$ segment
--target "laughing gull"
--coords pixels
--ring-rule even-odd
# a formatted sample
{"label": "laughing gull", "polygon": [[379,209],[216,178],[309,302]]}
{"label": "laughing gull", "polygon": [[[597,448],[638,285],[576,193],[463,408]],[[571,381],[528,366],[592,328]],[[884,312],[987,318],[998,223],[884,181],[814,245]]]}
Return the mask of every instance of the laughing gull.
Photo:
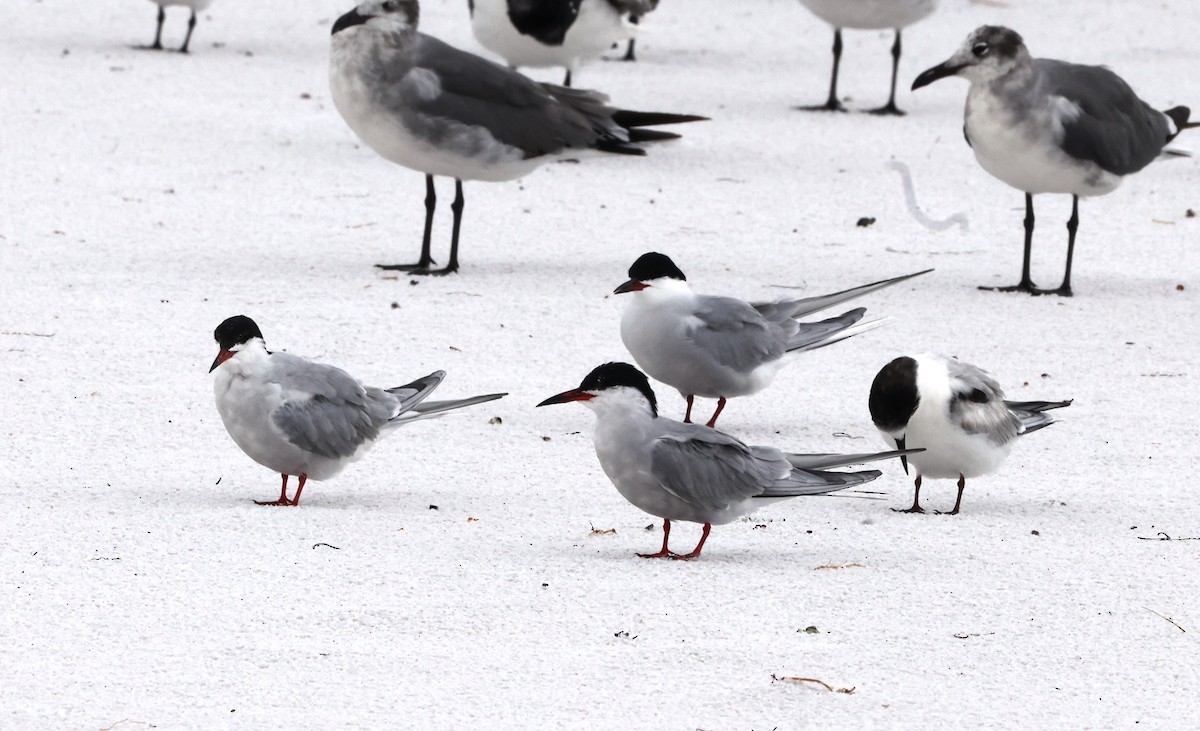
{"label": "laughing gull", "polygon": [[799,318],[931,271],[927,270],[826,295],[764,303],[751,303],[735,298],[695,294],[679,267],[666,255],[652,251],[639,257],[629,269],[629,280],[615,289],[615,294],[630,293],[630,303],[621,320],[621,338],[634,359],[652,377],[677,389],[688,403],[684,423],[690,423],[694,397],[718,398],[718,405],[707,425],[712,428],[729,398],[753,394],[767,387],[781,368],[799,354],[833,344],[883,324],[883,320],[859,323],[867,310],[861,307],[820,322],[797,322]]}
{"label": "laughing gull", "polygon": [[[281,497],[274,501],[255,501],[261,505],[297,506],[306,480],[325,480],[337,474],[349,462],[360,458],[377,440],[399,426],[456,409],[502,398],[502,393],[449,401],[426,401],[447,374],[440,370],[406,385],[388,389],[365,387],[343,370],[285,353],[267,351],[260,329],[251,318],[239,315],[224,320],[213,333],[220,350],[212,365],[216,405],[226,429],[241,449],[252,459],[282,475]],[[287,498],[288,475],[298,476],[299,482],[294,498]]]}
{"label": "laughing gull", "polygon": [[[703,120],[699,116],[617,110],[606,105],[607,98],[594,92],[536,83],[516,72],[450,46],[416,30],[419,10],[417,0],[375,0],[363,3],[338,19],[332,28],[331,85],[333,103],[352,130],[377,153],[391,161],[426,174],[426,217],[421,258],[416,264],[382,266],[425,274],[445,274],[458,270],[457,248],[463,205],[462,180],[505,181],[521,177],[564,151],[586,149],[630,155],[646,154],[637,143],[678,138],[675,134],[641,127]],[[456,178],[456,193],[450,259],[445,269],[431,270],[430,240],[435,198],[433,178],[436,174]]]}
{"label": "laughing gull", "polygon": [[573,72],[581,62],[596,58],[619,42],[628,39],[632,40],[637,30],[635,19],[655,9],[659,0],[468,0],[473,33],[480,44],[504,58],[511,67],[563,67],[566,71],[564,85],[570,87]]}
{"label": "laughing gull", "polygon": [[150,50],[162,50],[161,36],[165,18],[165,6],[181,6],[190,8],[191,13],[188,23],[188,29],[182,46],[178,49],[180,53],[188,54],[188,46],[195,26],[197,22],[197,13],[206,9],[212,4],[213,0],[152,0],[158,7],[156,35],[153,44],[142,48]]}
{"label": "laughing gull", "polygon": [[[1071,296],[1070,277],[1078,218],[1078,197],[1104,195],[1118,188],[1124,176],[1139,171],[1161,154],[1164,148],[1181,130],[1199,125],[1188,122],[1190,111],[1182,106],[1159,112],[1137,97],[1125,81],[1107,68],[1031,57],[1020,35],[1006,27],[982,26],[971,33],[964,44],[949,60],[920,74],[911,86],[915,90],[947,76],[964,76],[970,83],[965,110],[964,135],[981,166],[993,176],[1025,193],[1025,233],[1022,275],[1018,285],[980,289]],[[1036,288],[1030,277],[1031,244],[1034,226],[1033,195],[1041,193],[1072,194],[1072,213],[1067,225],[1069,233],[1065,274],[1058,290]]]}
{"label": "laughing gull", "polygon": [[837,85],[840,60],[843,48],[841,32],[843,28],[862,29],[894,29],[894,43],[891,50],[893,61],[889,100],[885,106],[869,111],[874,114],[904,115],[903,111],[896,106],[895,97],[898,69],[901,53],[901,33],[902,29],[927,17],[936,10],[939,0],[800,0],[809,10],[834,28],[833,65],[828,100],[822,105],[804,107],[800,109],[819,111],[846,111],[837,97]]}
{"label": "laughing gull", "polygon": [[[924,448],[923,452],[911,456],[916,472],[913,506],[896,512],[923,513],[918,500],[923,477],[957,479],[958,495],[950,515],[958,514],[966,479],[996,471],[1008,455],[1016,438],[1050,425],[1055,419],[1045,411],[1070,406],[1071,401],[1006,401],[998,383],[984,371],[967,363],[937,355],[926,354],[914,357],[902,356],[890,362],[876,375],[870,390],[869,407],[873,422],[889,444],[893,444],[899,449]],[[904,468],[908,473],[908,457],[901,457]]]}
{"label": "laughing gull", "polygon": [[[787,498],[828,493],[874,480],[882,474],[878,471],[831,472],[827,469],[910,454],[906,451],[848,455],[818,454],[788,454],[771,447],[749,446],[731,436],[710,428],[676,421],[658,415],[655,396],[645,375],[627,363],[608,363],[593,370],[578,387],[545,399],[539,406],[580,401],[596,414],[595,449],[602,468],[624,498],[645,512],[663,518],[663,545],[657,553],[637,554],[645,558],[691,559],[699,556],[713,524],[723,525],[767,505]],[[703,533],[698,545],[689,554],[673,554],[667,545],[672,520],[703,523]]]}

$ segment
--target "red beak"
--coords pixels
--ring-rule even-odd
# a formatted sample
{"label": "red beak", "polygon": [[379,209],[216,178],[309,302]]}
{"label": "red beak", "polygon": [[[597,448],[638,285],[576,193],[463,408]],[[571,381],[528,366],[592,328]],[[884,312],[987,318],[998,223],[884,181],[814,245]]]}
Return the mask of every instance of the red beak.
{"label": "red beak", "polygon": [[221,349],[210,367],[210,373],[223,363],[234,355],[232,351]]}
{"label": "red beak", "polygon": [[580,389],[573,389],[550,397],[536,405],[539,407],[549,405],[589,400],[595,397],[594,394],[589,393]]}
{"label": "red beak", "polygon": [[640,281],[631,279],[614,290],[614,294],[628,293],[642,290],[650,286],[650,285]]}

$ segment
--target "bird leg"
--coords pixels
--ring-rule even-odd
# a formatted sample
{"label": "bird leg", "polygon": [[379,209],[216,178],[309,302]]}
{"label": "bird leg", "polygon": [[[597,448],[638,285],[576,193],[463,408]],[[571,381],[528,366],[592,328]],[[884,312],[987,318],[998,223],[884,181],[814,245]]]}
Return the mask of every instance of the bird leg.
{"label": "bird leg", "polygon": [[[636,38],[631,38],[629,41],[626,53],[622,59],[623,61],[630,62],[636,61],[635,50],[635,44]],[[629,22],[634,25],[639,24],[640,16],[634,15],[629,16]]]}
{"label": "bird leg", "polygon": [[904,116],[905,112],[901,110],[896,106],[895,101],[896,89],[899,63],[901,55],[901,31],[898,27],[895,31],[895,40],[891,50],[891,54],[893,58],[893,67],[891,81],[889,100],[885,106],[875,109],[869,111],[869,113],[877,115],[885,115]]}
{"label": "bird leg", "polygon": [[658,553],[637,553],[638,556],[644,558],[661,558],[675,556],[668,548],[668,543],[670,527],[670,523],[669,519],[664,519],[663,526],[663,542],[662,547]]}
{"label": "bird leg", "polygon": [[1060,287],[1056,290],[1045,292],[1051,294],[1056,294],[1062,296],[1072,296],[1073,294],[1070,283],[1071,270],[1073,259],[1073,252],[1079,220],[1078,213],[1078,195],[1073,195],[1072,213],[1070,218],[1067,223],[1067,227],[1069,236],[1065,275]]}
{"label": "bird leg", "polygon": [[922,482],[922,477],[919,473],[914,480],[914,501],[912,506],[907,509],[900,509],[892,508],[892,512],[913,513],[925,513],[924,509],[919,506],[919,493]]}
{"label": "bird leg", "polygon": [[687,403],[687,407],[685,415],[684,423],[691,423],[691,414],[693,406],[694,399],[694,395],[688,395],[686,398]]}
{"label": "bird leg", "polygon": [[706,425],[711,428],[715,427],[716,420],[726,405],[726,400],[724,397],[720,397],[718,401],[718,405],[714,413]]}
{"label": "bird leg", "polygon": [[157,24],[155,38],[152,44],[147,46],[135,46],[135,48],[143,50],[162,50],[161,37],[163,27],[165,20],[165,9],[159,5],[157,16]]}
{"label": "bird leg", "polygon": [[185,54],[189,53],[188,48],[190,40],[197,21],[195,9],[192,9],[191,15],[188,24],[188,29],[182,46],[180,47],[179,52]]}
{"label": "bird leg", "polygon": [[572,74],[570,67],[566,71],[565,77],[562,86],[567,87],[571,87]]}
{"label": "bird leg", "polygon": [[387,270],[412,271],[420,274],[419,270],[428,270],[431,264],[437,263],[431,258],[431,240],[433,219],[436,206],[436,194],[433,175],[426,175],[426,192],[425,203],[426,213],[421,254],[418,262],[414,264],[398,265],[375,265],[380,269]]}
{"label": "bird leg", "polygon": [[939,512],[938,514],[953,515],[959,514],[962,496],[965,486],[965,476],[961,473],[957,484],[958,492],[955,504],[952,510],[947,513],[943,513]]}
{"label": "bird leg", "polygon": [[688,554],[678,555],[672,555],[671,558],[675,560],[690,560],[699,556],[704,545],[711,531],[711,523],[704,523],[702,537],[694,550]]}
{"label": "bird leg", "polygon": [[299,498],[307,478],[306,474],[299,475],[299,486],[297,490],[295,498],[291,500],[287,497],[287,490],[288,474],[282,474],[281,494],[278,500],[272,501],[253,501],[259,505],[286,506],[293,506],[298,504]]}
{"label": "bird leg", "polygon": [[987,291],[1010,292],[1019,291],[1034,295],[1044,294],[1048,291],[1040,289],[1032,282],[1030,272],[1032,240],[1035,222],[1033,207],[1033,199],[1032,194],[1026,193],[1026,216],[1024,220],[1025,233],[1023,262],[1021,280],[1017,285],[998,287],[980,286],[979,289]]}
{"label": "bird leg", "polygon": [[835,28],[833,48],[833,64],[829,95],[827,100],[823,105],[805,106],[797,108],[805,111],[846,111],[837,98],[837,83],[840,59],[843,48],[841,32],[841,28]]}

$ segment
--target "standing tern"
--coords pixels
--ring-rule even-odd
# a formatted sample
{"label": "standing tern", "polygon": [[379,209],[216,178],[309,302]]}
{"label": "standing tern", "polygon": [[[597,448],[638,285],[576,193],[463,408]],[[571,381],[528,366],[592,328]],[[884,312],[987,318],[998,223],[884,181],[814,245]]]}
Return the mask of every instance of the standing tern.
{"label": "standing tern", "polygon": [[664,254],[652,252],[640,256],[628,270],[629,280],[615,289],[614,294],[631,293],[631,301],[621,320],[621,338],[637,364],[652,377],[677,389],[688,402],[684,422],[689,424],[695,396],[718,399],[718,405],[707,425],[712,428],[729,398],[753,394],[767,387],[781,368],[800,353],[830,345],[884,324],[882,320],[859,323],[867,310],[861,307],[820,322],[797,322],[799,318],[932,271],[927,270],[826,295],[764,303],[751,303],[735,298],[696,294],[690,287],[683,272]]}
{"label": "standing tern", "polygon": [[[1025,193],[1024,254],[1021,279],[1018,285],[980,289],[1072,296],[1071,271],[1077,227],[1079,196],[1100,196],[1115,191],[1125,176],[1137,172],[1157,158],[1180,131],[1200,124],[1187,122],[1191,111],[1182,105],[1160,112],[1139,98],[1124,80],[1107,68],[1032,57],[1019,34],[1005,27],[983,26],[973,31],[952,58],[921,73],[912,84],[914,90],[949,76],[962,76],[970,82],[965,109],[964,135],[979,164],[993,176]],[[1033,195],[1043,193],[1071,194],[1073,211],[1067,223],[1068,241],[1065,274],[1057,290],[1036,288],[1030,276],[1030,261],[1034,224]]]}
{"label": "standing tern", "polygon": [[[645,155],[638,143],[676,138],[680,135],[642,127],[702,120],[699,116],[621,110],[608,106],[600,93],[537,83],[514,71],[458,49],[417,31],[419,8],[416,0],[371,0],[340,17],[333,25],[330,79],[333,103],[354,133],[383,158],[426,174],[426,213],[421,258],[416,264],[381,266],[421,274],[447,274],[458,270],[458,244],[463,206],[462,180],[503,181],[520,178],[564,151],[586,149],[629,155]],[[433,179],[436,174],[456,179],[450,257],[446,267],[431,270],[430,239],[436,198]]]}
{"label": "standing tern", "polygon": [[178,49],[180,53],[187,54],[190,41],[194,28],[197,23],[197,12],[202,12],[212,4],[213,0],[152,0],[158,7],[156,35],[153,43],[149,46],[141,47],[150,50],[163,50],[161,41],[162,31],[165,20],[165,6],[182,6],[191,9],[186,36],[182,46]]}
{"label": "standing tern", "polygon": [[[888,443],[893,443],[898,449],[921,448],[925,451],[910,457],[916,470],[913,506],[897,512],[924,513],[918,502],[922,478],[957,479],[958,495],[950,515],[959,514],[966,479],[993,472],[1003,463],[1017,438],[1050,425],[1055,419],[1045,411],[1069,406],[1073,401],[1006,401],[999,385],[988,373],[973,365],[938,355],[925,354],[913,357],[903,356],[891,361],[876,376],[871,386],[869,407],[873,422]],[[908,472],[908,457],[901,457],[904,468]]]}
{"label": "standing tern", "polygon": [[904,115],[903,111],[896,106],[895,99],[898,70],[901,53],[901,33],[902,29],[927,17],[937,9],[939,0],[800,0],[809,10],[834,28],[833,63],[828,100],[824,104],[801,109],[816,111],[846,111],[837,96],[837,84],[841,54],[843,49],[841,32],[843,28],[864,29],[894,29],[894,41],[891,51],[893,62],[889,99],[886,105],[869,112],[873,114]]}
{"label": "standing tern", "polygon": [[[873,470],[846,473],[825,471],[830,468],[912,454],[911,450],[849,455],[817,454],[789,454],[770,447],[748,446],[735,438],[710,428],[658,416],[656,398],[644,373],[627,363],[608,363],[595,368],[577,388],[550,397],[537,406],[580,401],[596,414],[595,449],[602,468],[624,498],[645,512],[663,518],[663,545],[657,553],[637,554],[645,558],[691,559],[699,556],[713,524],[724,525],[763,506],[787,498],[828,493],[874,480],[883,473]],[[671,552],[667,544],[672,520],[703,523],[703,535],[694,550],[683,555]]]}
{"label": "standing tern", "polygon": [[637,31],[636,19],[655,9],[659,0],[468,0],[473,34],[480,44],[499,55],[512,67],[563,67],[566,72],[564,86],[571,86],[572,74],[582,62],[596,58],[619,42],[629,39],[631,43]]}
{"label": "standing tern", "polygon": [[[261,505],[297,506],[306,480],[326,480],[339,472],[347,463],[360,457],[380,438],[398,426],[453,410],[501,398],[503,392],[450,401],[426,401],[447,374],[440,370],[403,386],[387,389],[366,387],[341,369],[285,353],[267,351],[259,326],[249,317],[238,315],[224,320],[213,333],[220,349],[211,367],[217,409],[230,436],[250,458],[282,475],[281,495],[277,501],[255,501]],[[294,498],[287,498],[288,475],[298,476],[299,482]]]}

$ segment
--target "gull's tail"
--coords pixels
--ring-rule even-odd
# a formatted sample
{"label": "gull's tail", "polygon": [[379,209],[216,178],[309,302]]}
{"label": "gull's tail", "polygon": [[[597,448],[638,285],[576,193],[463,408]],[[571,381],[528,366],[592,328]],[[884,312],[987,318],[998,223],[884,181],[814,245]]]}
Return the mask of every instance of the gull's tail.
{"label": "gull's tail", "polygon": [[1178,106],[1162,112],[1173,122],[1175,128],[1167,138],[1167,142],[1171,141],[1183,131],[1191,128],[1200,127],[1200,122],[1190,122],[1190,109],[1185,106]]}

